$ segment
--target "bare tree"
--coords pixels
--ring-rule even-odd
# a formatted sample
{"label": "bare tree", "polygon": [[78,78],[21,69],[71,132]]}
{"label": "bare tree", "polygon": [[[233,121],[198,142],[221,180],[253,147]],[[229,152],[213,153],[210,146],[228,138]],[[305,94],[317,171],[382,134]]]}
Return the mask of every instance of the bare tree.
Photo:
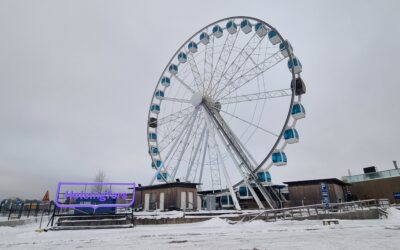
{"label": "bare tree", "polygon": [[[104,171],[103,170],[99,170],[96,175],[94,179],[94,182],[100,183],[105,182],[106,178],[106,175]],[[94,187],[93,185],[92,191],[95,192],[102,192],[103,190],[103,185],[95,185]]]}

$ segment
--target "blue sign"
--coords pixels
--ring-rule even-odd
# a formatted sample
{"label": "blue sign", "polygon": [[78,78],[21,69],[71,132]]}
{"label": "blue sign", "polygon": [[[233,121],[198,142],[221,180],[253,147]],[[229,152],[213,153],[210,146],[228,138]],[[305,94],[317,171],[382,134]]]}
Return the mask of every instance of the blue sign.
{"label": "blue sign", "polygon": [[396,192],[393,194],[395,199],[398,200],[400,200],[400,192]]}
{"label": "blue sign", "polygon": [[325,209],[328,209],[329,207],[330,200],[329,198],[328,187],[326,183],[320,183],[320,188],[322,197],[322,201]]}

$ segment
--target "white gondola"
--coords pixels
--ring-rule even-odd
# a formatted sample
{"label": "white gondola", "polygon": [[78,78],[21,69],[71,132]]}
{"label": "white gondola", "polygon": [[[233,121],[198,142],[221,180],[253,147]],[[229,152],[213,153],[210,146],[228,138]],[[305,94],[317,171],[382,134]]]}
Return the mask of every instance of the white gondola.
{"label": "white gondola", "polygon": [[286,142],[290,144],[297,143],[299,140],[299,136],[297,130],[294,128],[288,127],[290,128],[285,129],[284,134],[284,138]]}
{"label": "white gondola", "polygon": [[192,53],[196,53],[198,49],[198,47],[196,43],[192,41],[188,44],[188,50]]}
{"label": "white gondola", "polygon": [[160,160],[155,160],[155,161],[151,163],[151,167],[154,169],[157,169],[161,167],[162,163],[162,161]]}
{"label": "white gondola", "polygon": [[157,179],[158,181],[162,181],[167,180],[168,176],[168,173],[166,172],[159,172],[157,175]]}
{"label": "white gondola", "polygon": [[253,197],[248,187],[246,186],[240,186],[239,189],[239,198],[242,199],[253,199]]}
{"label": "white gondola", "polygon": [[202,32],[200,35],[200,41],[202,44],[207,45],[209,42],[209,36],[206,32]]}
{"label": "white gondola", "polygon": [[234,206],[233,200],[230,194],[226,193],[227,194],[222,194],[220,197],[220,204],[222,208],[233,208]]}
{"label": "white gondola", "polygon": [[187,59],[187,55],[183,52],[180,52],[178,55],[178,61],[181,63],[186,63]]}
{"label": "white gondola", "polygon": [[247,34],[252,31],[252,25],[249,20],[245,19],[241,22],[240,27],[241,25],[241,30],[246,34]]}
{"label": "white gondola", "polygon": [[286,41],[280,43],[279,47],[282,54],[285,58],[289,56],[289,54],[288,50],[292,53],[293,53],[293,49],[289,41],[286,40]]}
{"label": "white gondola", "polygon": [[166,77],[162,77],[160,83],[161,81],[161,85],[163,85],[165,87],[169,87],[170,85],[170,78]]}
{"label": "white gondola", "polygon": [[155,98],[159,99],[160,101],[164,96],[164,91],[160,90],[157,90],[155,93]]}
{"label": "white gondola", "polygon": [[178,66],[174,64],[172,64],[168,67],[170,68],[168,69],[171,74],[176,75],[178,72]]}
{"label": "white gondola", "polygon": [[268,33],[268,37],[270,41],[273,45],[275,45],[279,43],[281,43],[282,40],[281,39],[278,35],[276,31],[274,30],[272,30]]}
{"label": "white gondola", "polygon": [[157,104],[152,104],[150,108],[150,111],[153,113],[158,114],[160,111],[160,106]]}
{"label": "white gondola", "polygon": [[282,166],[287,164],[287,159],[286,155],[283,151],[279,150],[275,150],[272,154],[272,159],[273,165],[278,166]]}
{"label": "white gondola", "polygon": [[259,171],[261,172],[257,172],[257,176],[258,180],[262,183],[260,184],[266,185],[270,185],[272,180],[270,173],[267,171]]}
{"label": "white gondola", "polygon": [[150,148],[150,154],[154,156],[158,155],[159,154],[159,150],[158,147],[152,146]]}
{"label": "white gondola", "polygon": [[237,26],[235,22],[231,20],[232,21],[230,21],[226,24],[226,28],[229,33],[231,34],[235,34],[237,31]]}
{"label": "white gondola", "polygon": [[291,112],[292,117],[297,120],[298,119],[300,119],[305,118],[306,114],[304,107],[301,103],[296,102],[296,103],[293,104]]}
{"label": "white gondola", "polygon": [[213,27],[212,32],[213,35],[218,38],[222,37],[223,33],[223,32],[222,28],[218,25],[217,25]]}
{"label": "white gondola", "polygon": [[154,142],[157,140],[157,134],[153,132],[150,132],[148,135],[148,137],[149,141]]}
{"label": "white gondola", "polygon": [[268,32],[268,31],[267,27],[263,24],[261,23],[257,23],[255,26],[255,30],[258,36],[260,37],[264,37]]}
{"label": "white gondola", "polygon": [[288,63],[288,67],[291,72],[292,70],[293,69],[294,69],[294,73],[297,74],[302,72],[302,65],[299,59],[295,57],[293,57],[291,61],[289,58]]}

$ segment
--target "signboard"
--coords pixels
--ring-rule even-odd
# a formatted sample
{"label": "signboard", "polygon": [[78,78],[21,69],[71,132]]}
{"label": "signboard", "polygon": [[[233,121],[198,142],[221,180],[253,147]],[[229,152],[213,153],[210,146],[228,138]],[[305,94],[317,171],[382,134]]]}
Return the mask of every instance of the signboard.
{"label": "signboard", "polygon": [[400,192],[396,192],[392,195],[394,195],[394,199],[399,200],[400,200]]}
{"label": "signboard", "polygon": [[320,187],[322,199],[322,203],[323,203],[325,209],[328,209],[329,208],[330,198],[329,200],[328,185],[325,183],[320,183]]}
{"label": "signboard", "polygon": [[132,206],[134,202],[135,187],[135,183],[107,183],[103,182],[99,183],[93,182],[94,183],[78,182],[59,182],[58,184],[55,202],[56,206],[63,208],[91,208],[95,210],[98,208],[114,208],[118,207],[127,208]]}

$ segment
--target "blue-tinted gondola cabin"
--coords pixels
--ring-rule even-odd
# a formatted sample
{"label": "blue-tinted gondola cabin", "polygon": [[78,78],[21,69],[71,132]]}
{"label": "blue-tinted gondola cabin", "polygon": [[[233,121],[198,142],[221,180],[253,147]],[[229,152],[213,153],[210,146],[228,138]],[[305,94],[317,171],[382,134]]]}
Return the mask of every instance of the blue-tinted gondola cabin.
{"label": "blue-tinted gondola cabin", "polygon": [[301,73],[302,71],[302,65],[299,59],[295,57],[292,57],[292,60],[289,59],[288,62],[288,67],[291,72],[292,70],[293,69],[295,74]]}
{"label": "blue-tinted gondola cabin", "polygon": [[155,95],[156,98],[160,100],[161,99],[164,97],[164,91],[160,90],[157,90],[154,95]]}
{"label": "blue-tinted gondola cabin", "polygon": [[180,52],[178,55],[178,61],[181,63],[186,63],[187,59],[187,55],[183,52]]}
{"label": "blue-tinted gondola cabin", "polygon": [[272,154],[272,159],[273,165],[278,166],[282,166],[287,164],[287,159],[286,155],[283,151],[277,150],[275,150]]}
{"label": "blue-tinted gondola cabin", "polygon": [[239,198],[242,199],[252,199],[253,197],[248,187],[246,186],[240,186],[239,189]]}
{"label": "blue-tinted gondola cabin", "polygon": [[292,107],[292,109],[291,114],[294,119],[301,119],[305,117],[306,115],[306,113],[304,107],[301,103],[297,102],[295,102]]}
{"label": "blue-tinted gondola cabin", "polygon": [[226,24],[226,28],[229,33],[231,34],[235,34],[237,31],[237,27],[236,23],[232,20],[230,21]]}
{"label": "blue-tinted gondola cabin", "polygon": [[162,163],[162,161],[160,160],[156,160],[151,163],[151,167],[154,169],[157,169],[161,167]]}
{"label": "blue-tinted gondola cabin", "polygon": [[222,37],[223,33],[223,32],[222,28],[218,25],[217,25],[213,27],[212,32],[213,35],[218,38]]}
{"label": "blue-tinted gondola cabin", "polygon": [[156,175],[158,176],[156,177],[158,181],[162,181],[167,180],[168,177],[168,173],[166,172],[160,172]]}
{"label": "blue-tinted gondola cabin", "polygon": [[152,104],[150,108],[150,111],[153,113],[158,114],[160,111],[160,106],[157,104]]}
{"label": "blue-tinted gondola cabin", "polygon": [[267,171],[259,171],[261,172],[257,172],[257,176],[258,180],[262,183],[260,184],[266,185],[270,185],[272,180],[271,177],[270,173]]}
{"label": "blue-tinted gondola cabin", "polygon": [[289,50],[291,54],[293,50],[293,49],[290,43],[286,39],[286,41],[281,42],[279,46],[279,48],[281,52],[281,53],[285,58],[289,56],[289,52],[288,52]]}
{"label": "blue-tinted gondola cabin", "polygon": [[234,205],[231,195],[227,194],[224,194],[220,196],[220,202],[221,208],[233,208],[234,206]]}
{"label": "blue-tinted gondola cabin", "polygon": [[203,32],[201,33],[199,39],[200,37],[200,42],[205,45],[207,45],[209,42],[209,35],[205,32]]}
{"label": "blue-tinted gondola cabin", "polygon": [[166,77],[162,77],[160,81],[162,86],[167,87],[171,86],[170,85],[170,78]]}
{"label": "blue-tinted gondola cabin", "polygon": [[188,50],[192,53],[196,53],[198,49],[198,47],[196,43],[192,41],[188,44]]}
{"label": "blue-tinted gondola cabin", "polygon": [[242,31],[246,34],[247,34],[252,31],[252,25],[249,20],[245,19],[241,22],[240,26]]}
{"label": "blue-tinted gondola cabin", "polygon": [[278,35],[278,34],[275,30],[271,30],[268,34],[269,41],[274,45],[279,44],[277,43],[281,43],[281,40],[279,36]]}
{"label": "blue-tinted gondola cabin", "polygon": [[149,141],[154,142],[157,140],[157,134],[153,132],[150,132],[148,135],[148,137]]}
{"label": "blue-tinted gondola cabin", "polygon": [[297,143],[299,140],[299,136],[297,130],[294,128],[286,128],[284,132],[284,138],[286,142],[290,144]]}
{"label": "blue-tinted gondola cabin", "polygon": [[178,66],[174,64],[171,64],[168,69],[169,71],[172,75],[176,75],[178,72]]}
{"label": "blue-tinted gondola cabin", "polygon": [[159,154],[159,150],[158,147],[152,146],[150,148],[150,154],[154,156]]}
{"label": "blue-tinted gondola cabin", "polygon": [[255,25],[255,29],[256,33],[259,37],[263,37],[264,36],[268,33],[268,29],[267,28],[264,24],[260,23],[258,23]]}

